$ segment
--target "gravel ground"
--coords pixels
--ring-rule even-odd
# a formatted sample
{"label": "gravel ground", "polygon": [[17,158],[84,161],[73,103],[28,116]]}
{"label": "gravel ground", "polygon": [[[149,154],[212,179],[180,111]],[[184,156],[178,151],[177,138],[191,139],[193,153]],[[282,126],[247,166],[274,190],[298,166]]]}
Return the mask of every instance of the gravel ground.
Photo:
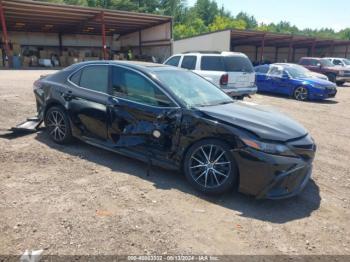
{"label": "gravel ground", "polygon": [[[287,98],[262,95],[257,95],[247,101],[272,106],[301,122],[311,133],[317,142],[318,150],[314,165],[313,179],[299,197],[281,201],[258,200],[235,192],[216,198],[209,198],[194,192],[180,173],[154,168],[147,178],[145,164],[78,142],[68,146],[60,146],[52,143],[44,132],[14,138],[5,134],[0,135],[0,254],[21,254],[27,249],[44,249],[44,254],[217,254],[350,254],[350,146],[350,86],[340,88],[336,99],[322,102],[298,102]],[[32,82],[47,71],[0,71],[0,129],[6,129],[35,114],[35,103],[32,91]]]}

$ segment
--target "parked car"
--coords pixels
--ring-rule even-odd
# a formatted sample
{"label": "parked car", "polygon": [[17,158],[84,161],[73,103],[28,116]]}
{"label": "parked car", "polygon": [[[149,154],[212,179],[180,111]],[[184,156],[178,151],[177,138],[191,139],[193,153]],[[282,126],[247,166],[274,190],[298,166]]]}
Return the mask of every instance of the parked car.
{"label": "parked car", "polygon": [[179,67],[193,71],[220,87],[228,94],[233,97],[243,98],[243,97],[255,94],[257,90],[255,82],[255,73],[251,62],[245,54],[234,52],[190,52],[188,53],[175,55],[166,60],[163,64]]}
{"label": "parked car", "polygon": [[350,69],[350,60],[345,58],[339,58],[325,57],[325,59],[327,59],[332,62],[335,66],[339,66],[343,67],[347,69]]}
{"label": "parked car", "polygon": [[75,137],[89,144],[170,169],[182,170],[192,186],[202,192],[219,194],[229,190],[237,183],[240,191],[261,198],[287,198],[299,193],[307,183],[311,175],[312,165],[315,153],[315,143],[306,129],[295,121],[279,113],[246,102],[234,100],[213,84],[190,71],[157,64],[137,62],[96,61],[75,64],[54,74],[41,78],[34,83],[34,93],[37,101],[38,119],[44,120],[48,135],[55,143],[67,144]]}
{"label": "parked car", "polygon": [[258,91],[287,95],[301,101],[312,100],[317,100],[336,97],[335,96],[337,92],[336,85],[328,80],[324,80],[310,76],[307,70],[298,65],[285,63],[275,63],[277,64],[265,65],[256,67],[255,70],[257,74],[257,81]]}
{"label": "parked car", "polygon": [[346,82],[350,82],[350,70],[348,70],[340,66],[336,66],[331,62],[327,59],[323,58],[305,57],[304,57],[300,59],[299,64],[307,68],[312,71],[326,75],[330,81],[339,84],[337,85],[342,85]]}

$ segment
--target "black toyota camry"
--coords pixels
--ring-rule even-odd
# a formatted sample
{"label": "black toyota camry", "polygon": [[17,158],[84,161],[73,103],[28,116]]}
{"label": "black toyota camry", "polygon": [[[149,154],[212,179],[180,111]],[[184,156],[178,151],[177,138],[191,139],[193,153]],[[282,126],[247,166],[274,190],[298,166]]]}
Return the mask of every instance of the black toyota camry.
{"label": "black toyota camry", "polygon": [[90,144],[169,169],[181,170],[192,186],[203,192],[217,194],[225,192],[238,185],[239,191],[261,198],[275,199],[288,197],[298,194],[307,183],[310,177],[316,148],[313,140],[307,130],[298,123],[279,113],[251,103],[235,101],[210,82],[192,72],[172,67],[156,64],[130,62],[100,61],[75,64],[54,74],[43,77],[35,82],[34,88],[37,104],[38,118],[44,121],[49,137],[57,143],[64,144],[69,143],[73,137]]}

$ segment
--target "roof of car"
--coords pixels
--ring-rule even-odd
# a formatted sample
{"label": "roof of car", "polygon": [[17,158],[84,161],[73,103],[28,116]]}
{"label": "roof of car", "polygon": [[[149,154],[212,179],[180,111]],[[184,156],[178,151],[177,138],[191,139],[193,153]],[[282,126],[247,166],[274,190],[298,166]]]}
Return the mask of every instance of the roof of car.
{"label": "roof of car", "polygon": [[221,55],[224,56],[247,56],[244,53],[240,52],[233,52],[221,51],[223,52],[215,51],[188,51],[190,52],[186,52],[179,54],[174,54],[177,55],[198,55],[215,56]]}
{"label": "roof of car", "polygon": [[300,67],[300,65],[293,63],[275,63],[271,65],[279,65],[288,67],[292,67],[295,66]]}
{"label": "roof of car", "polygon": [[300,60],[305,59],[313,59],[320,60],[325,58],[315,57],[303,57],[301,58],[300,59]]}
{"label": "roof of car", "polygon": [[334,57],[324,57],[324,59],[340,59],[341,60],[346,59],[348,58]]}
{"label": "roof of car", "polygon": [[78,66],[91,65],[99,65],[103,64],[114,65],[121,65],[129,67],[135,69],[148,72],[156,71],[161,68],[174,69],[178,69],[175,67],[161,64],[146,62],[138,61],[134,61],[114,60],[100,60],[98,61],[89,61],[78,63],[73,65],[72,68],[77,68]]}

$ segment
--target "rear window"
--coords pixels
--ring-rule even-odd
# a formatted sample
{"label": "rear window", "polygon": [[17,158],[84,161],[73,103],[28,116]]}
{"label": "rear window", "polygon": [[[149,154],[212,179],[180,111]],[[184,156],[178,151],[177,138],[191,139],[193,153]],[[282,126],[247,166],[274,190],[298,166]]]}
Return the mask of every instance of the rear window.
{"label": "rear window", "polygon": [[197,58],[196,56],[184,56],[183,60],[182,61],[181,67],[186,69],[193,70],[194,70],[196,66]]}
{"label": "rear window", "polygon": [[254,72],[254,69],[251,62],[248,58],[240,56],[227,56],[229,57],[224,57],[224,62],[226,69],[227,72],[247,72],[251,73]]}
{"label": "rear window", "polygon": [[236,72],[247,72],[251,73],[254,72],[254,68],[253,68],[252,64],[248,58],[239,56],[203,56],[201,62],[201,69],[207,71],[215,71]]}
{"label": "rear window", "polygon": [[267,73],[269,70],[269,66],[263,65],[264,66],[259,66],[255,68],[255,72],[258,73],[263,74],[267,74]]}
{"label": "rear window", "polygon": [[222,57],[220,56],[203,56],[201,60],[201,70],[210,71],[226,71],[225,68]]}

